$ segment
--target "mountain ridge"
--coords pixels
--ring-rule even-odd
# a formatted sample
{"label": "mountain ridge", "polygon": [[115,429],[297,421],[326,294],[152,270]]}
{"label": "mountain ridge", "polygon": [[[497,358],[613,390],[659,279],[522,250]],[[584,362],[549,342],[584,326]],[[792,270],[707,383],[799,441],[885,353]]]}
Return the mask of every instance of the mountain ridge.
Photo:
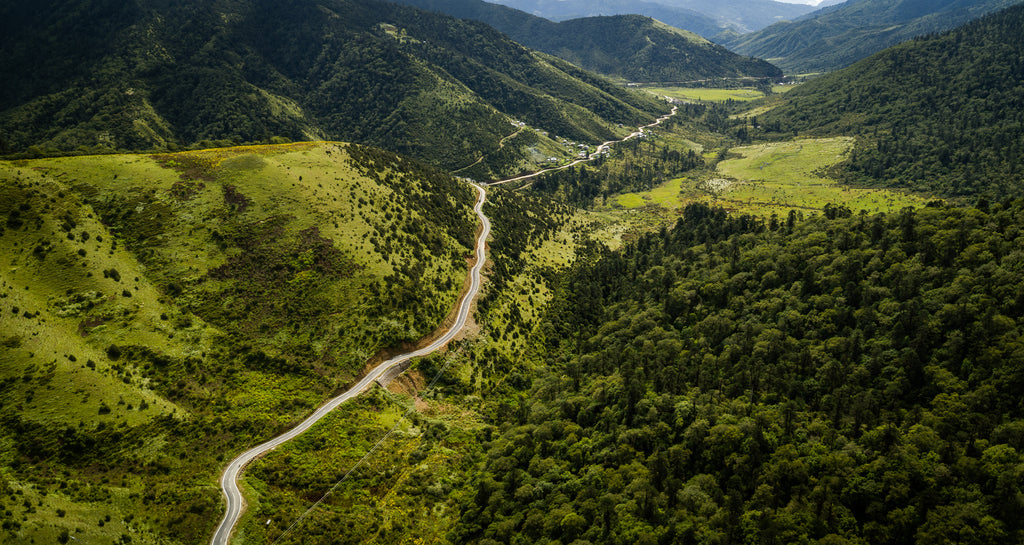
{"label": "mountain ridge", "polygon": [[[636,14],[654,17],[678,28],[694,31],[708,38],[726,28],[739,32],[747,32],[765,27],[782,18],[792,18],[814,11],[814,6],[764,0],[741,0],[737,2],[715,2],[711,0],[650,0],[646,2],[633,2],[626,0],[602,0],[596,1],[574,0],[500,0],[498,3],[529,13],[554,20],[562,20],[601,15]],[[719,30],[690,28],[693,20],[700,21],[700,27],[710,26]]]}
{"label": "mountain ridge", "polygon": [[790,22],[780,22],[766,28],[747,34],[722,34],[715,39],[732,50],[742,54],[768,59],[790,74],[829,71],[846,66],[869,55],[919,35],[948,30],[991,12],[1016,4],[1020,0],[943,0],[936,2],[922,2],[915,0],[851,0],[845,3],[824,8]]}
{"label": "mountain ridge", "polygon": [[478,0],[398,0],[403,3],[453,16],[481,21],[508,35],[521,44],[562,58],[583,68],[609,76],[635,81],[679,81],[721,77],[781,77],[783,72],[766,62],[734,54],[692,32],[677,28],[641,15],[618,15],[591,17],[554,22],[511,8]]}
{"label": "mountain ridge", "polygon": [[[104,10],[86,3],[62,4],[52,12],[6,8],[3,26],[9,38],[0,43],[0,73],[13,84],[0,103],[0,132],[6,152],[29,150],[30,146],[66,151],[141,150],[266,141],[278,135],[292,140],[329,139],[355,141],[380,146],[451,168],[462,167],[477,151],[493,148],[512,131],[510,117],[569,139],[599,142],[617,135],[617,124],[636,125],[668,110],[652,97],[631,93],[557,59],[532,53],[485,25],[373,0],[301,0],[286,7],[258,0],[223,3],[204,0],[169,5],[153,0],[138,0],[123,5],[97,0]],[[559,147],[532,131],[496,164],[483,165],[480,175],[515,171],[527,159],[524,146]],[[67,55],[74,60],[49,66],[40,59]],[[73,48],[74,38],[91,33],[94,37]],[[19,30],[7,28],[15,23],[27,25]],[[25,70],[35,64],[43,65],[40,71]]]}

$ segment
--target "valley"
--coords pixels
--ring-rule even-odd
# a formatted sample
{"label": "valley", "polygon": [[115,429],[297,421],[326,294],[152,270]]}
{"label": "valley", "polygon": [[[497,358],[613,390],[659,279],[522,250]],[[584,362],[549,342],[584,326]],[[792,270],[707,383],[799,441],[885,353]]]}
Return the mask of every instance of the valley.
{"label": "valley", "polygon": [[674,543],[856,545],[977,545],[1024,542],[1024,294],[1024,150],[1021,146],[1024,7],[1016,0],[852,0],[807,6],[761,1],[517,2],[532,13],[484,2],[355,0],[124,2],[70,0],[0,7],[0,185],[0,543],[162,545],[452,544],[626,545]]}

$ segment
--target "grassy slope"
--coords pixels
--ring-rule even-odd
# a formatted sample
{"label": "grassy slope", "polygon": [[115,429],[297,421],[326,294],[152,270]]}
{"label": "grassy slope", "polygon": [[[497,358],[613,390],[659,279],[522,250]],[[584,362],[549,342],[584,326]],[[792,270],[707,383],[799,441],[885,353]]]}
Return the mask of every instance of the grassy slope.
{"label": "grassy slope", "polygon": [[[559,279],[554,273],[576,260],[588,233],[602,224],[591,214],[558,205],[549,200],[497,187],[489,189],[488,212],[494,223],[483,295],[474,309],[475,324],[451,353],[420,359],[400,385],[392,385],[391,392],[375,391],[319,423],[309,434],[255,462],[245,476],[245,487],[254,493],[251,511],[244,517],[239,534],[249,542],[276,541],[299,544],[444,542],[453,524],[464,489],[477,464],[483,438],[493,432],[493,424],[509,418],[519,390],[529,383],[530,369],[524,366],[524,356],[530,349],[526,341]],[[380,440],[381,446],[346,478],[348,471]],[[425,388],[448,363],[433,389]],[[305,512],[303,520],[290,530],[285,530]],[[383,439],[396,422],[396,433]],[[313,506],[326,493],[325,501]]]}
{"label": "grassy slope", "polygon": [[[0,163],[3,226],[0,312],[3,328],[0,350],[0,481],[4,490],[3,540],[50,542],[64,529],[84,543],[113,543],[128,534],[136,543],[192,543],[206,540],[222,506],[215,484],[222,459],[299,418],[358,373],[368,356],[393,343],[416,338],[433,328],[453,304],[465,273],[466,241],[472,238],[471,194],[461,185],[438,190],[443,178],[390,156],[335,144],[305,144],[212,150],[164,156],[101,156]],[[258,258],[261,268],[247,268],[246,253]],[[394,310],[379,305],[382,298],[395,302]]]}

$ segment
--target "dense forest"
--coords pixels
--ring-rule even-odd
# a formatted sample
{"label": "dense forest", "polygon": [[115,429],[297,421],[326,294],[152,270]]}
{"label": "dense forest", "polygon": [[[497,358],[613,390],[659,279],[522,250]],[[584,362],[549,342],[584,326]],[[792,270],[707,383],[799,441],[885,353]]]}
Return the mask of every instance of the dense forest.
{"label": "dense forest", "polygon": [[872,56],[847,69],[821,77],[787,93],[782,104],[756,120],[762,130],[754,134],[782,137],[798,132],[813,134],[847,134],[860,136],[860,144],[837,176],[849,183],[890,185],[951,196],[984,195],[998,199],[1019,194],[1024,145],[1024,45],[1019,38],[1024,30],[1024,4],[999,12],[944,34],[922,37]]}
{"label": "dense forest", "polygon": [[573,19],[558,23],[503,6],[482,1],[426,0],[401,0],[404,3],[458,17],[481,21],[508,35],[518,43],[560,57],[585,69],[609,76],[635,81],[686,81],[710,78],[735,77],[782,77],[782,71],[763,60],[738,55],[695,34],[668,26],[648,17],[637,15],[621,15]]}
{"label": "dense forest", "polygon": [[[516,118],[557,135],[585,141],[600,141],[614,137],[617,124],[636,126],[667,109],[653,98],[632,93],[559,60],[533,53],[486,25],[374,0],[303,1],[286,6],[263,2],[220,3],[202,0],[173,5],[142,0],[135,2],[72,2],[43,7],[7,6],[0,8],[0,74],[9,84],[0,93],[0,153],[98,152],[206,147],[280,139],[303,140],[330,139],[368,143],[451,168],[465,166],[465,158],[495,146],[513,131],[508,118]],[[514,163],[488,166],[500,171]]]}
{"label": "dense forest", "polygon": [[1019,324],[1024,314],[1024,200],[968,209],[948,208],[941,204],[891,215],[855,216],[840,206],[802,222],[797,215],[769,222],[692,204],[674,228],[648,235],[618,253],[596,252],[566,276],[533,340],[542,369],[521,406],[486,445],[485,461],[450,538],[457,543],[1009,543],[1022,541],[1024,409],[1017,394],[1024,383],[1024,345]]}

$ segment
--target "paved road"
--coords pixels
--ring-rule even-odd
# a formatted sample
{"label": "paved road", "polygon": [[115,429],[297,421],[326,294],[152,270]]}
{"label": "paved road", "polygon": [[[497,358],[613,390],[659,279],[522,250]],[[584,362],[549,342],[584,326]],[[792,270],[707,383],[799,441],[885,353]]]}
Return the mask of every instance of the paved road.
{"label": "paved road", "polygon": [[658,125],[678,112],[678,107],[674,105],[670,113],[659,118],[650,124],[639,127],[638,130],[628,135],[620,140],[607,141],[598,146],[594,154],[587,158],[577,160],[565,165],[542,170],[528,174],[496,181],[491,182],[487,185],[495,185],[508,183],[533,178],[542,174],[549,172],[565,169],[581,163],[591,161],[597,158],[601,152],[609,148],[611,145],[638,137],[643,134],[643,129],[649,128]]}
{"label": "paved road", "polygon": [[211,541],[212,545],[227,545],[231,535],[244,509],[244,499],[238,487],[239,476],[247,464],[306,431],[335,408],[366,390],[371,383],[391,368],[409,359],[429,354],[441,348],[454,338],[466,323],[472,302],[479,290],[481,282],[481,271],[485,261],[485,243],[491,228],[490,221],[481,211],[487,194],[482,187],[476,186],[478,197],[474,210],[480,220],[482,228],[476,243],[476,262],[470,272],[471,286],[460,302],[457,320],[445,334],[427,346],[412,352],[396,356],[380,364],[348,391],[332,399],[294,428],[245,452],[232,460],[223,473],[220,482],[227,504],[226,512]]}
{"label": "paved road", "polygon": [[[238,487],[238,478],[247,464],[305,432],[335,408],[366,390],[370,384],[391,368],[413,358],[429,354],[441,348],[454,338],[464,326],[469,314],[471,305],[479,290],[481,281],[481,271],[485,261],[485,244],[491,228],[490,221],[483,213],[482,208],[486,198],[485,189],[477,185],[478,197],[474,210],[480,220],[482,228],[476,243],[476,262],[470,272],[471,280],[470,288],[461,301],[456,322],[445,334],[424,348],[394,357],[380,364],[349,390],[329,401],[296,427],[243,453],[230,462],[222,475],[220,483],[227,505],[226,512],[211,541],[211,545],[227,545],[236,525],[244,510],[244,499]],[[657,125],[677,113],[677,108],[673,107],[672,112],[637,130],[621,140],[604,142],[596,149],[600,152],[613,144],[640,136],[644,129]],[[566,168],[596,158],[596,152],[591,158],[578,160],[567,165],[494,182],[492,184],[506,183],[531,178],[543,173]]]}

